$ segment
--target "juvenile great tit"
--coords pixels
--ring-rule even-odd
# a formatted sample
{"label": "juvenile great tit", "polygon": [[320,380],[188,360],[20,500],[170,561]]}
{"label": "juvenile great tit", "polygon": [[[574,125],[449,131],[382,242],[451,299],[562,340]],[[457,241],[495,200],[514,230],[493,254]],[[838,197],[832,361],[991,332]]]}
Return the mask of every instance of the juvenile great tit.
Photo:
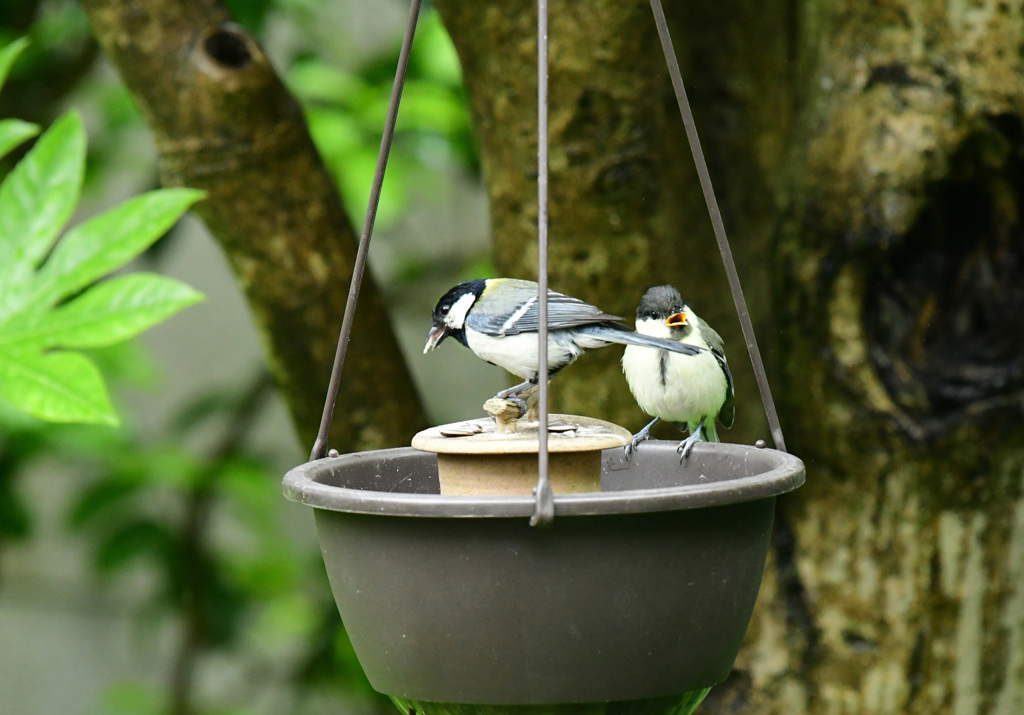
{"label": "juvenile great tit", "polygon": [[727,363],[722,338],[686,305],[675,287],[664,285],[649,288],[642,297],[636,312],[636,330],[642,334],[671,340],[702,349],[690,354],[635,349],[628,345],[622,359],[623,372],[639,407],[655,418],[635,435],[631,445],[627,446],[627,454],[641,442],[649,438],[651,428],[661,420],[671,421],[680,431],[689,429],[690,435],[677,446],[681,461],[686,458],[697,441],[719,442],[715,422],[716,416],[726,429],[732,426],[735,414],[733,378]]}
{"label": "juvenile great tit", "polygon": [[[539,329],[538,284],[531,281],[506,278],[472,280],[458,284],[443,295],[432,312],[432,326],[427,336],[424,353],[431,351],[450,335],[487,362],[500,366],[526,381],[498,393],[497,397],[510,400],[519,404],[521,416],[526,410],[526,402],[518,395],[539,381],[539,361],[537,335]],[[700,346],[640,334],[619,323],[623,318],[608,314],[582,300],[548,290],[548,380],[588,349],[605,347],[613,343],[631,345],[657,362],[659,351],[671,351],[682,356],[694,356],[704,348]]]}

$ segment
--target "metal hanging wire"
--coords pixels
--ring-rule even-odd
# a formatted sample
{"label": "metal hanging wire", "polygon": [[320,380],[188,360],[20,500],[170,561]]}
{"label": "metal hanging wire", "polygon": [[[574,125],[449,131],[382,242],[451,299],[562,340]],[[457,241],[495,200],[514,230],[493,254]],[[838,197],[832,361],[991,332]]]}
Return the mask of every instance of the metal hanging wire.
{"label": "metal hanging wire", "polygon": [[735,263],[696,128],[690,105],[688,101],[662,5],[661,0],[650,0],[655,21],[676,97],[699,178],[728,280],[730,288],[774,443],[778,451],[787,452],[776,409],[740,282]]}
{"label": "metal hanging wire", "polygon": [[[687,97],[663,9],[660,0],[650,0],[662,47],[706,202],[776,449],[786,451],[784,439],[744,296]],[[400,54],[362,233],[358,248],[331,377],[318,435],[311,453],[310,462],[327,456],[327,442],[366,262],[396,120],[407,71],[409,56],[422,0],[412,0]],[[538,0],[538,255],[538,301],[539,319],[538,342],[539,374],[547,375],[548,200],[548,0]],[[548,525],[554,519],[554,502],[548,474],[548,383],[543,378],[538,385],[539,440],[538,461],[538,484],[535,490],[536,506],[530,525]]]}
{"label": "metal hanging wire", "polygon": [[379,203],[385,171],[393,137],[397,115],[408,67],[409,56],[419,15],[421,0],[412,0],[409,15],[401,48],[366,214],[355,261],[340,334],[328,390],[317,438],[310,455],[310,462],[327,456],[328,437],[353,324],[355,311],[365,269],[368,248]]}
{"label": "metal hanging wire", "polygon": [[539,322],[538,339],[539,379],[538,406],[538,484],[535,490],[535,512],[530,521],[531,525],[550,525],[554,518],[554,501],[548,473],[549,460],[548,449],[548,357],[547,353],[548,319],[547,291],[548,287],[548,28],[548,13],[547,0],[538,0],[538,199],[538,318]]}
{"label": "metal hanging wire", "polygon": [[[774,443],[778,451],[786,451],[782,431],[733,256],[698,135],[664,13],[661,0],[650,0],[655,22],[678,104],[722,259]],[[538,241],[539,329],[539,375],[547,375],[547,334],[548,130],[548,21],[547,0],[538,0]],[[554,506],[548,474],[547,426],[548,412],[547,379],[541,379],[538,399],[539,425],[538,484],[535,490],[536,506],[530,525],[550,524],[554,517]]]}

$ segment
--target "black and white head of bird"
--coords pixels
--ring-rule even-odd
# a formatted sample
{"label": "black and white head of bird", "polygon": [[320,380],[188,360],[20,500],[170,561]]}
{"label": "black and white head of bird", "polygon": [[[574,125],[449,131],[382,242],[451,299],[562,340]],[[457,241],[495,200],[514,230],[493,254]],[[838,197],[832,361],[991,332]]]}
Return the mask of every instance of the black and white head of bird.
{"label": "black and white head of bird", "polygon": [[432,312],[432,325],[429,331],[424,349],[424,354],[433,350],[450,334],[465,346],[466,340],[464,331],[467,314],[486,287],[486,280],[478,279],[461,283],[455,286],[442,296]]}
{"label": "black and white head of bird", "polygon": [[679,340],[685,338],[692,332],[696,317],[685,303],[676,289],[669,284],[650,288],[643,295],[636,312],[636,331],[653,337]]}

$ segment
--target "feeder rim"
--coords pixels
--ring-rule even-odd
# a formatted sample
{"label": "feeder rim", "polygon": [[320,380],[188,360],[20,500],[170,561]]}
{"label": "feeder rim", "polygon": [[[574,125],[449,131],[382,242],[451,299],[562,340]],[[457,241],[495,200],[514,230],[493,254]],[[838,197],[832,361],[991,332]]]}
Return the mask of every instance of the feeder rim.
{"label": "feeder rim", "polygon": [[[806,481],[803,461],[791,454],[772,449],[729,443],[697,443],[688,459],[699,459],[702,452],[713,450],[726,453],[735,459],[750,456],[775,463],[768,471],[745,477],[673,487],[555,495],[554,499],[556,516],[587,516],[644,513],[716,507],[774,497],[796,489]],[[320,473],[356,460],[370,458],[391,459],[421,455],[426,459],[435,455],[408,447],[354,453],[307,462],[288,471],[283,479],[283,492],[287,499],[319,509],[351,513],[376,515],[444,518],[519,518],[532,516],[536,506],[535,497],[528,495],[506,496],[456,496],[375,491],[333,486],[318,482],[315,477]],[[677,459],[676,441],[648,440],[633,458]]]}

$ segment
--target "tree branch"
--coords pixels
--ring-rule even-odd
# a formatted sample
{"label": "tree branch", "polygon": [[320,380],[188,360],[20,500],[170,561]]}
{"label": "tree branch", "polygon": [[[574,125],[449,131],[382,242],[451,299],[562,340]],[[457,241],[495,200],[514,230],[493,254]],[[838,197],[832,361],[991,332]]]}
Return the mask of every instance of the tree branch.
{"label": "tree branch", "polygon": [[[227,254],[262,333],[274,377],[285,398],[301,440],[312,445],[322,408],[355,254],[355,236],[333,184],[309,136],[300,106],[283,85],[256,41],[234,22],[218,0],[81,0],[98,41],[117,67],[154,133],[163,183],[205,189],[210,197],[196,209]],[[330,444],[341,451],[404,444],[426,421],[376,287],[368,277],[363,289]]]}

